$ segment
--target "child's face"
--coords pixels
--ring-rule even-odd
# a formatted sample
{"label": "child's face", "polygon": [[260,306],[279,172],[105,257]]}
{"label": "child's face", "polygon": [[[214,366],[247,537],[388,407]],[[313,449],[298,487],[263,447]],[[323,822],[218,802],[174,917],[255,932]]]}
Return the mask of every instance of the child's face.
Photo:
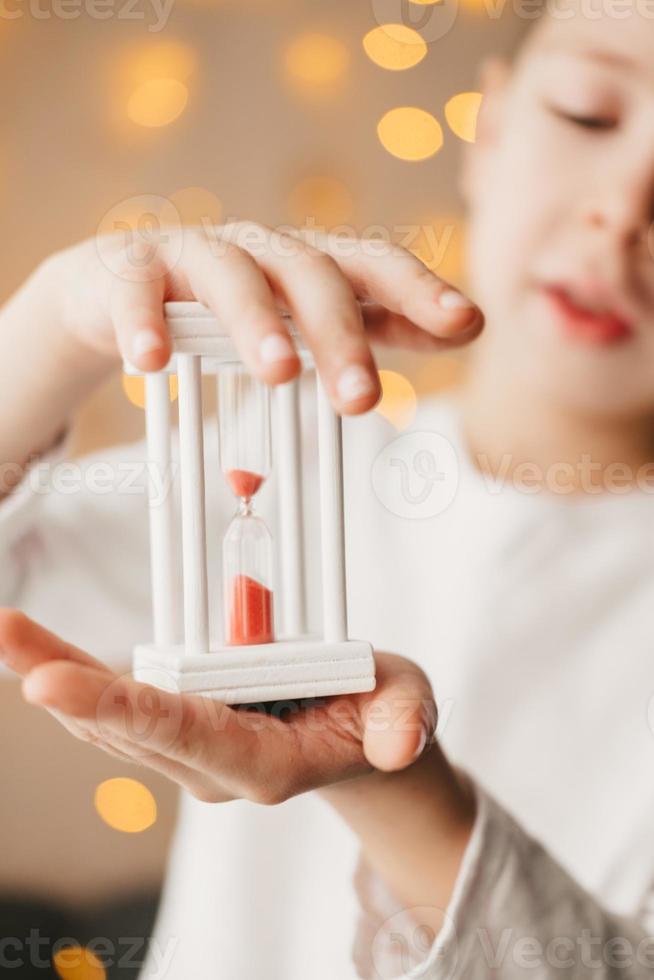
{"label": "child's face", "polygon": [[594,21],[571,7],[569,20],[548,15],[535,27],[514,69],[503,74],[496,67],[480,119],[478,139],[468,158],[466,191],[471,207],[469,255],[474,296],[486,313],[489,325],[486,345],[504,358],[506,372],[520,372],[533,392],[572,407],[614,417],[654,411],[654,161],[654,23],[629,7],[630,17],[620,20],[605,15]]}

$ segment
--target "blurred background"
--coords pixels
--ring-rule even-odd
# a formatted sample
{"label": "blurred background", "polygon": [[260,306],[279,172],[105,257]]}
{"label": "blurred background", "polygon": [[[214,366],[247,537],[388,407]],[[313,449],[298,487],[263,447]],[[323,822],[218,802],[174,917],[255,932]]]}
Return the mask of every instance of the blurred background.
{"label": "blurred background", "polygon": [[[509,53],[517,32],[516,22],[497,0],[330,0],[4,0],[0,0],[0,82],[5,95],[0,113],[0,204],[3,227],[1,291],[4,300],[46,255],[102,230],[131,235],[157,216],[207,227],[234,218],[251,218],[269,224],[289,223],[341,233],[392,238],[408,247],[445,278],[464,287],[465,218],[456,186],[462,143],[475,140],[479,64],[488,53]],[[75,741],[48,716],[23,704],[16,683],[3,676],[0,682],[0,731],[3,793],[0,808],[0,922],[4,936],[25,934],[25,923],[84,941],[101,914],[105,936],[112,922],[148,934],[175,817],[175,793],[153,775],[130,769]],[[400,428],[409,423],[417,397],[457,383],[465,367],[459,358],[380,353],[385,398],[379,408]],[[95,394],[76,421],[73,445],[77,453],[143,435],[142,395],[137,382],[117,377]],[[98,964],[90,961],[73,973],[60,963],[59,976],[104,977]],[[32,975],[49,975],[45,965]],[[31,976],[29,967],[12,975]]]}

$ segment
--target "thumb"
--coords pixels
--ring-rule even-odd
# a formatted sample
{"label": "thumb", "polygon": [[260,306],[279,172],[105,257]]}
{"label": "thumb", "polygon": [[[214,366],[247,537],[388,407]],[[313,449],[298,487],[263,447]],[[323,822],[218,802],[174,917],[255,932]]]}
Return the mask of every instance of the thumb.
{"label": "thumb", "polygon": [[362,710],[364,728],[363,748],[367,761],[376,768],[383,771],[393,771],[406,768],[418,758],[434,734],[437,720],[437,710],[430,682],[422,670],[412,662],[393,654],[376,654],[377,684],[375,691],[370,694]]}

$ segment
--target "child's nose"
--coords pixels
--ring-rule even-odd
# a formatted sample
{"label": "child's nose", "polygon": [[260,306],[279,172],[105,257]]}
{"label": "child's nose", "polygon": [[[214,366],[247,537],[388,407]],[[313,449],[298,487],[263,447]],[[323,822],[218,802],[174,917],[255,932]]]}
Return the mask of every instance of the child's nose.
{"label": "child's nose", "polygon": [[621,182],[612,181],[611,186],[602,193],[593,195],[584,203],[582,217],[586,224],[613,237],[617,244],[624,249],[632,249],[647,241],[654,219],[654,153],[648,167],[644,167],[642,158],[639,173],[633,173]]}

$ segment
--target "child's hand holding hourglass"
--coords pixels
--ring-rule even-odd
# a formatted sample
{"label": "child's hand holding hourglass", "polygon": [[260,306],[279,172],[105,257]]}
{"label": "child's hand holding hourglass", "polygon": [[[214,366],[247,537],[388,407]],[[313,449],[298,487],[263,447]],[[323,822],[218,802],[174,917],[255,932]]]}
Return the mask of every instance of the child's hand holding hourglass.
{"label": "child's hand holding hourglass", "polygon": [[[319,249],[290,234],[245,224],[219,229],[225,244],[219,257],[199,231],[172,232],[155,247],[145,242],[141,252],[117,238],[85,243],[46,260],[0,314],[0,354],[12,367],[6,378],[0,462],[22,467],[30,457],[51,447],[84,395],[125,360],[146,371],[162,369],[171,355],[162,306],[168,300],[199,300],[227,326],[248,373],[269,385],[284,383],[300,373],[300,361],[280,310],[288,310],[316,364],[329,397],[339,414],[357,414],[372,408],[381,393],[370,342],[430,350],[463,344],[478,335],[484,321],[478,308],[400,247],[324,238]],[[418,667],[396,655],[376,655],[377,690],[363,694],[340,695],[279,716],[239,710],[197,696],[166,693],[113,674],[106,665],[73,647],[14,610],[0,611],[0,659],[23,678],[26,699],[50,710],[75,736],[163,773],[202,799],[215,802],[241,797],[271,804],[321,786],[356,830],[373,860],[394,851],[388,836],[396,827],[403,865],[388,873],[401,895],[405,875],[419,881],[435,861],[443,870],[444,889],[451,887],[473,821],[471,797],[435,743],[425,751],[435,727],[436,711],[429,683]],[[266,476],[266,458],[244,465],[226,455],[222,466],[236,496],[247,503],[258,488],[247,481]],[[426,793],[432,815],[428,834],[422,823],[407,838],[399,812],[407,792]],[[262,604],[258,643],[270,627]],[[253,622],[235,615],[233,628],[252,630]],[[241,592],[228,597],[238,614]],[[360,805],[360,780],[366,785],[364,810]],[[247,251],[255,231],[260,247]],[[443,833],[433,834],[435,820]]]}
{"label": "child's hand holding hourglass", "polygon": [[467,342],[479,333],[484,319],[476,306],[437,277],[409,252],[383,243],[324,238],[319,249],[294,236],[247,222],[218,229],[211,241],[198,229],[161,233],[158,241],[125,242],[122,235],[89,241],[50,257],[34,274],[1,313],[0,354],[12,367],[5,392],[0,462],[22,465],[29,456],[48,447],[57,437],[82,398],[124,359],[145,370],[157,369],[167,362],[171,350],[162,314],[165,300],[198,300],[211,309],[228,328],[244,364],[253,375],[272,385],[296,376],[301,366],[279,310],[289,309],[312,355],[336,410],[345,415],[370,410],[381,393],[370,342],[434,350]]}
{"label": "child's hand holding hourglass", "polygon": [[374,692],[275,705],[270,713],[230,707],[198,695],[181,695],[137,683],[129,675],[117,676],[105,664],[65,642],[15,610],[0,610],[0,657],[5,664],[24,678],[23,689],[28,700],[54,711],[72,733],[110,752],[160,771],[200,798],[214,803],[242,797],[265,803],[279,802],[298,793],[378,769],[390,772],[407,766],[420,755],[435,730],[436,710],[430,684],[421,670],[403,658],[388,654],[377,655],[378,683]]}
{"label": "child's hand holding hourglass", "polygon": [[[371,864],[382,872],[400,900],[415,904],[428,894],[436,915],[431,927],[439,928],[438,910],[445,907],[474,824],[475,810],[472,792],[450,765],[433,737],[437,712],[430,683],[420,668],[400,656],[377,653],[375,691],[293,704],[284,701],[279,712],[244,711],[195,695],[179,695],[140,684],[128,676],[116,676],[108,667],[13,610],[0,610],[0,661],[23,677],[25,699],[52,712],[72,734],[123,760],[145,765],[178,783],[202,801],[217,803],[240,798],[270,805],[317,788],[354,829]],[[420,805],[406,808],[408,798]],[[440,869],[435,881],[433,867]]]}

